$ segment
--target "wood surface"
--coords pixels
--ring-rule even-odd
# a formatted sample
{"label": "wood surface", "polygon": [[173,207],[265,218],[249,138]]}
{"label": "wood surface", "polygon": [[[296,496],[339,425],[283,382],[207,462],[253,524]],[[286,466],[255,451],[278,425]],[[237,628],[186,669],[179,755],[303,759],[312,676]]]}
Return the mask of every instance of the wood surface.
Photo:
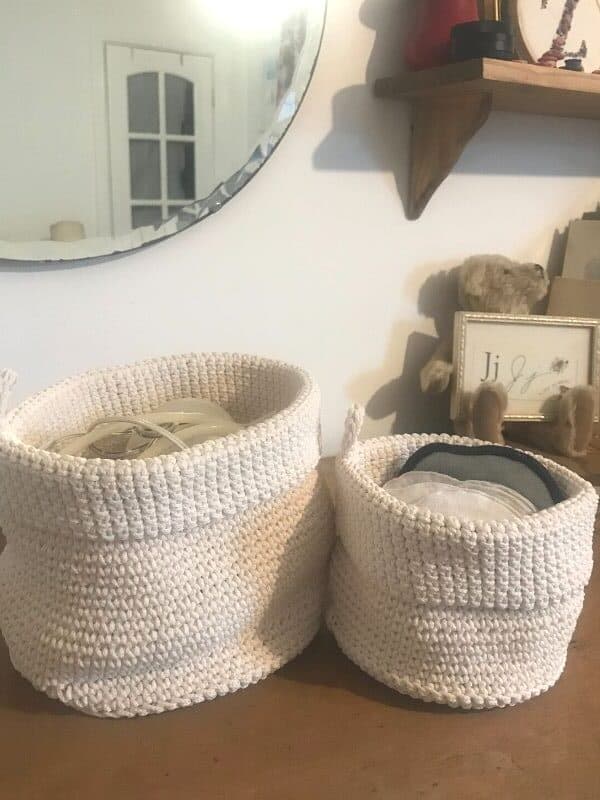
{"label": "wood surface", "polygon": [[[594,120],[600,120],[600,75],[573,72],[525,63],[488,59],[476,59],[427,70],[403,73],[398,76],[376,80],[374,87],[375,95],[381,98],[409,100],[413,106],[413,134],[411,160],[411,177],[407,214],[411,220],[419,217],[435,191],[445,179],[468,143],[492,110],[518,112],[549,116],[570,117]],[[490,152],[490,163],[495,155]]]}
{"label": "wood surface", "polygon": [[565,675],[550,692],[516,708],[468,713],[418,702],[397,694],[369,678],[341,654],[329,634],[321,634],[303,655],[271,678],[245,691],[188,709],[136,720],[101,720],[85,716],[39,694],[12,669],[5,647],[0,642],[0,799],[7,800],[371,800],[599,800],[600,791],[600,572],[597,566],[588,592],[584,612],[571,645]]}
{"label": "wood surface", "polygon": [[399,98],[411,98],[443,94],[459,95],[474,92],[489,92],[493,95],[494,109],[517,110],[524,105],[524,96],[532,103],[529,113],[548,115],[574,116],[589,119],[600,119],[600,75],[575,72],[525,63],[492,59],[475,59],[426,70],[402,73],[394,77],[378,79],[375,83],[375,92],[378,97]]}
{"label": "wood surface", "polygon": [[[586,456],[575,458],[568,457],[542,451],[529,446],[525,443],[519,443],[516,441],[506,441],[509,445],[538,454],[557,462],[579,475],[591,483],[596,487],[600,487],[600,425],[596,424],[592,440]],[[518,431],[518,424],[514,424],[512,428],[512,432]],[[508,436],[510,437],[511,430],[509,427]]]}
{"label": "wood surface", "polygon": [[450,98],[430,99],[418,98],[414,100],[412,128],[410,186],[407,215],[410,220],[418,219],[438,187],[448,176],[458,160],[466,145],[487,120],[491,111],[492,99],[489,94],[467,94]]}

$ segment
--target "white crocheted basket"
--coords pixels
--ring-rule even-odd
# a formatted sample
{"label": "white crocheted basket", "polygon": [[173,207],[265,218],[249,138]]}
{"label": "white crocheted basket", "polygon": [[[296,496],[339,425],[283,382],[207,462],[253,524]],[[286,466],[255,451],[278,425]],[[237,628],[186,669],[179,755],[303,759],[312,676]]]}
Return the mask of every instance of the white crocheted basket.
{"label": "white crocheted basket", "polygon": [[[64,382],[28,400],[4,418],[0,432],[0,525],[8,542],[0,560],[0,622],[14,666],[40,690],[91,715],[117,717],[158,713],[232,692],[264,678],[300,652],[317,632],[321,619],[333,531],[331,500],[316,471],[320,455],[320,399],[317,387],[307,373],[283,363],[235,355],[191,355],[153,360],[129,367],[92,372]],[[40,443],[86,428],[99,417],[141,413],[180,397],[201,397],[215,401],[248,427],[239,433],[171,455],[136,461],[89,460],[39,450]],[[0,375],[6,394],[13,377],[6,372]]]}
{"label": "white crocheted basket", "polygon": [[358,442],[363,412],[355,408],[349,417],[344,451],[337,463],[338,496],[337,500],[338,538],[332,562],[328,624],[343,651],[366,672],[397,691],[419,699],[470,709],[479,709],[518,704],[545,691],[557,681],[565,666],[568,647],[578,619],[592,568],[592,543],[598,496],[591,485],[557,464],[540,458],[569,496],[565,502],[515,522],[478,524],[436,514],[400,502],[382,488],[414,451],[431,442],[482,443],[450,436],[396,436]]}

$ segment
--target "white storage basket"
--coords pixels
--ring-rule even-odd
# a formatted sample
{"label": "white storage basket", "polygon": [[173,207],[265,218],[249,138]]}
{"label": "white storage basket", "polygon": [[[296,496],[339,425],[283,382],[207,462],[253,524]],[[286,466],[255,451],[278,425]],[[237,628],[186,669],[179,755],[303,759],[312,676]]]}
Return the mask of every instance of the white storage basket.
{"label": "white storage basket", "polygon": [[[191,355],[153,360],[130,367],[87,373],[39,394],[3,418],[0,434],[0,525],[8,542],[0,560],[0,622],[14,666],[38,689],[90,714],[113,717],[152,714],[216,697],[261,680],[300,652],[317,632],[321,618],[333,528],[329,496],[316,471],[320,454],[319,391],[307,373],[282,363],[250,357],[219,355]],[[247,426],[242,432],[167,456],[135,461],[90,460],[53,454],[39,446],[61,435],[84,430],[99,417],[140,413],[182,396],[214,400]],[[2,379],[5,397],[13,376],[3,373]]]}
{"label": "white storage basket", "polygon": [[592,544],[598,497],[591,485],[555,463],[542,459],[569,499],[551,508],[514,522],[481,524],[435,514],[400,502],[381,488],[416,449],[433,442],[480,444],[471,440],[445,436],[396,436],[358,442],[363,412],[355,408],[349,418],[344,452],[337,461],[337,492],[338,540],[333,554],[328,624],[343,651],[366,672],[394,689],[415,698],[470,709],[514,705],[544,692],[558,680],[565,666],[568,647],[579,616],[592,567]]}

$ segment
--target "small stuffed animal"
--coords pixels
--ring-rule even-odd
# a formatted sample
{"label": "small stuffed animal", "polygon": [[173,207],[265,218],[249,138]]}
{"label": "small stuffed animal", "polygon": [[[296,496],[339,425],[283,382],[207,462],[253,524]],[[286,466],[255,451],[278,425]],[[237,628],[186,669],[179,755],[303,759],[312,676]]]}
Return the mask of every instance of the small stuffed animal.
{"label": "small stuffed animal", "polygon": [[[458,306],[455,310],[474,311],[490,313],[530,314],[547,295],[548,281],[543,267],[530,263],[521,264],[499,255],[485,255],[469,258],[456,273]],[[573,457],[586,454],[593,432],[594,410],[594,394],[591,386],[579,386],[563,392],[557,400],[556,417],[552,422],[514,423],[511,427],[511,438],[524,439],[537,447]],[[458,433],[500,444],[504,443],[504,418],[508,402],[506,391],[500,383],[483,383],[470,399],[468,412],[465,418],[454,422]],[[453,351],[452,333],[442,336],[431,358],[421,371],[421,389],[427,393],[440,393],[448,388],[454,368],[452,363]]]}

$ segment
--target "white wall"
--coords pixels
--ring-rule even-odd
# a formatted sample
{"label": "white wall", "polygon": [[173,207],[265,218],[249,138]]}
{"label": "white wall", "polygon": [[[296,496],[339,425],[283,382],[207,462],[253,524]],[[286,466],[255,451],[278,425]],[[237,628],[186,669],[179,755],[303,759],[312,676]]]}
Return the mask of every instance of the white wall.
{"label": "white wall", "polygon": [[582,121],[494,115],[418,222],[406,222],[396,184],[406,185],[408,117],[402,105],[373,100],[365,79],[394,71],[400,61],[399,0],[330,0],[329,18],[321,59],[305,104],[285,140],[259,176],[218,215],[167,242],[111,262],[66,268],[10,266],[0,273],[1,313],[0,363],[20,371],[17,399],[62,377],[87,368],[173,352],[215,349],[254,352],[299,362],[314,373],[323,389],[325,444],[330,453],[338,448],[346,408],[352,401],[364,402],[381,419],[368,421],[367,434],[391,430],[397,405],[397,427],[419,425],[423,405],[411,380],[393,382],[402,374],[408,345],[409,373],[415,373],[423,334],[432,334],[433,324],[418,312],[419,291],[428,277],[478,251],[500,251],[517,258],[547,261],[555,232],[600,200],[600,125]]}

